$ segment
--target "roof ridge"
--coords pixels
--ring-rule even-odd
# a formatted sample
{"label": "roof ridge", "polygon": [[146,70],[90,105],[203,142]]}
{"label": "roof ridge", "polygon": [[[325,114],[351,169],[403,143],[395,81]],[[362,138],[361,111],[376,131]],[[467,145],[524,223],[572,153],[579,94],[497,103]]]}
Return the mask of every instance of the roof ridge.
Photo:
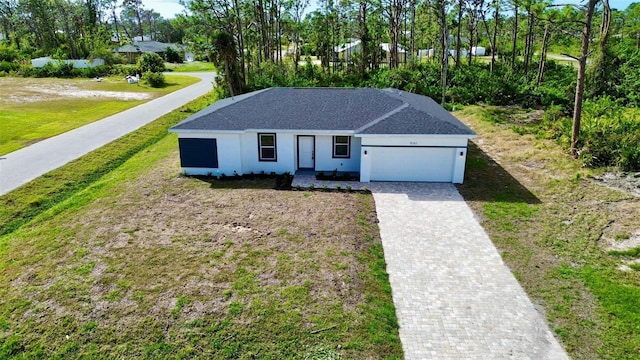
{"label": "roof ridge", "polygon": [[[235,100],[233,96],[221,99],[213,103],[213,104],[198,112],[197,112],[174,126],[177,127],[186,124],[199,118],[202,116],[210,114],[234,104],[237,104],[258,94],[274,89],[273,87],[264,89],[258,90],[248,93],[242,94],[234,97],[241,99]],[[214,106],[218,103],[218,107]]]}
{"label": "roof ridge", "polygon": [[359,133],[367,129],[368,128],[373,126],[384,120],[397,113],[409,107],[408,103],[403,101],[403,104],[389,112],[384,114],[383,115],[364,125],[354,130],[354,133]]}

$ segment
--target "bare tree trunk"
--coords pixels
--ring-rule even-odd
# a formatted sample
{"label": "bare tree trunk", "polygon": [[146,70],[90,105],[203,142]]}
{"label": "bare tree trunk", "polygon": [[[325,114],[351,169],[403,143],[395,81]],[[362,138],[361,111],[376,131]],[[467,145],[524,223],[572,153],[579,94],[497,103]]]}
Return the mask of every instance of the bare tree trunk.
{"label": "bare tree trunk", "polygon": [[276,44],[277,52],[277,60],[280,65],[282,65],[282,42],[281,19],[281,13],[280,4],[278,0],[274,0],[274,4],[276,8],[275,13],[276,14],[275,21],[276,34],[277,46]]}
{"label": "bare tree trunk", "polygon": [[[262,28],[260,22],[260,15],[258,3],[254,0],[253,2],[254,8],[254,17],[257,19],[254,23],[256,27],[256,32],[258,32],[256,39],[257,45],[256,43],[257,51],[257,61],[258,65],[262,63],[263,46],[262,39],[262,34],[261,30]],[[258,66],[257,68],[260,73],[261,68]]]}
{"label": "bare tree trunk", "polygon": [[417,55],[415,47],[415,17],[416,13],[417,1],[415,0],[411,0],[411,10],[410,8],[411,13],[410,34],[410,55],[413,63]]}
{"label": "bare tree trunk", "polygon": [[360,74],[363,79],[366,77],[366,71],[368,60],[367,51],[368,53],[369,39],[369,32],[366,24],[367,14],[367,0],[360,0],[359,7],[360,42],[360,56],[361,54],[360,63]]}
{"label": "bare tree trunk", "polygon": [[586,10],[586,15],[582,32],[581,47],[581,52],[578,61],[578,70],[574,106],[571,145],[571,153],[574,157],[578,157],[578,146],[583,98],[585,83],[585,74],[589,45],[592,21],[596,5],[600,0],[589,0]]}
{"label": "bare tree trunk", "polygon": [[245,58],[244,45],[243,28],[238,0],[233,0],[234,9],[234,13],[236,22],[236,26],[238,33],[238,47],[240,60],[241,72],[241,77],[243,84],[246,84],[246,79]]}
{"label": "bare tree trunk", "polygon": [[442,91],[441,104],[444,104],[446,99],[447,82],[448,78],[448,65],[449,45],[448,38],[449,34],[446,19],[446,12],[444,0],[439,0],[438,2],[439,10],[438,8],[439,14],[441,31],[442,51],[441,75],[442,79]]}
{"label": "bare tree trunk", "polygon": [[460,65],[461,41],[462,19],[463,9],[463,1],[465,0],[459,0],[458,7],[457,29],[456,40],[456,58],[455,56],[456,62],[456,67],[459,63]]}
{"label": "bare tree trunk", "polygon": [[389,51],[390,56],[389,61],[389,68],[396,68],[398,65],[398,47],[400,32],[400,17],[402,9],[402,5],[401,0],[392,0],[391,3],[390,15],[389,22],[390,20],[391,40],[391,45]]}
{"label": "bare tree trunk", "polygon": [[551,23],[547,23],[545,26],[545,29],[542,42],[541,53],[536,84],[536,88],[540,86],[543,80],[544,70],[546,61],[547,53],[547,49],[548,43],[550,36]]}
{"label": "bare tree trunk", "polygon": [[493,73],[495,65],[495,61],[498,47],[497,42],[498,23],[499,19],[499,14],[500,0],[495,0],[494,25],[493,29],[492,42],[491,56],[490,69],[490,73]]}
{"label": "bare tree trunk", "polygon": [[257,9],[260,32],[262,39],[262,49],[263,57],[264,61],[272,61],[272,54],[270,50],[268,29],[268,25],[266,21],[265,14],[264,4],[263,0],[258,0],[257,5]]}
{"label": "bare tree trunk", "polygon": [[143,28],[142,21],[139,9],[137,6],[135,11],[137,20],[138,21],[138,25],[141,38],[142,41],[144,41],[144,33]]}
{"label": "bare tree trunk", "polygon": [[516,54],[517,45],[518,23],[518,15],[519,5],[520,4],[516,3],[514,9],[514,23],[513,30],[512,49],[511,68],[515,70]]}
{"label": "bare tree trunk", "polygon": [[[472,62],[472,49],[474,45],[475,36],[474,31],[473,25],[469,25],[469,50],[467,54],[467,60],[468,66],[471,66]],[[469,20],[471,23],[475,22],[475,15],[471,15]]]}
{"label": "bare tree trunk", "polygon": [[534,39],[534,31],[535,19],[532,7],[529,7],[528,11],[529,15],[528,20],[528,30],[525,42],[525,50],[524,69],[524,73],[527,74],[529,69],[530,61],[532,56],[532,52]]}
{"label": "bare tree trunk", "polygon": [[114,23],[116,36],[117,38],[118,43],[119,45],[121,41],[120,34],[118,25],[118,21],[116,11],[116,5],[115,1],[112,6],[112,15]]}

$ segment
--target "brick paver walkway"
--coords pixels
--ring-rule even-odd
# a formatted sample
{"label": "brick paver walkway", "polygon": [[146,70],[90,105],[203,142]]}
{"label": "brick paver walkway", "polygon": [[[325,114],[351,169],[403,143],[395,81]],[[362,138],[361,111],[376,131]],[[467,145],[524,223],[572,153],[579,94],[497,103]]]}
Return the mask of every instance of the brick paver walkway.
{"label": "brick paver walkway", "polygon": [[373,192],[377,210],[381,237],[400,328],[400,335],[406,359],[568,359],[567,355],[510,271],[503,263],[499,254],[471,211],[452,184],[384,183],[370,183],[369,187]]}

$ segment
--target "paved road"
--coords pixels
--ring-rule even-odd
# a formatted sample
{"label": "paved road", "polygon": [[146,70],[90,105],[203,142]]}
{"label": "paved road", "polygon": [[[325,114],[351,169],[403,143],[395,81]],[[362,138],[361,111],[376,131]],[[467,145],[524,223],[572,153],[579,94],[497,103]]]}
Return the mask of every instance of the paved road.
{"label": "paved road", "polygon": [[554,337],[546,324],[501,258],[487,235],[474,217],[472,212],[452,184],[398,183],[370,183],[369,188],[373,191],[387,268],[400,328],[400,336],[406,359],[568,359],[567,354]]}
{"label": "paved road", "polygon": [[75,159],[141,127],[146,124],[211,91],[215,73],[211,72],[195,72],[193,73],[172,73],[176,74],[193,76],[201,79],[198,83],[114,115],[62,134],[42,141],[0,157],[0,195],[7,193],[30,181]]}

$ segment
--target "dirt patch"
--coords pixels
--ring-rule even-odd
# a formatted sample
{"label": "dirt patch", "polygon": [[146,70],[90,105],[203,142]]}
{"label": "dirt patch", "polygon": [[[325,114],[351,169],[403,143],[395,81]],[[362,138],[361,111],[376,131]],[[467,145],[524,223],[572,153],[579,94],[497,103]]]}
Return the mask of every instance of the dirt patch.
{"label": "dirt patch", "polygon": [[31,97],[22,98],[20,102],[26,102],[41,101],[43,98],[50,99],[58,97],[71,98],[92,98],[96,97],[101,98],[111,98],[123,100],[143,100],[151,98],[150,94],[144,93],[128,92],[110,91],[88,90],[83,90],[71,85],[57,85],[50,88],[46,88],[37,86],[32,86],[25,89],[26,91],[38,94],[43,94],[43,96],[36,95]]}
{"label": "dirt patch", "polygon": [[[172,157],[158,164],[143,177],[130,180],[103,197],[98,198],[78,213],[60,220],[60,236],[53,250],[47,252],[46,261],[24,271],[25,275],[38,271],[37,284],[23,276],[14,279],[11,292],[19,291],[37,311],[27,310],[19,320],[47,328],[63,319],[71,319],[79,325],[98,323],[100,334],[111,334],[115,343],[148,340],[140,332],[157,325],[160,339],[194,342],[211,352],[211,339],[222,339],[223,343],[237,341],[240,346],[253,346],[259,333],[278,334],[266,339],[282,339],[288,331],[299,340],[307,332],[330,327],[332,336],[339,329],[339,344],[362,340],[357,331],[366,332],[366,310],[372,303],[369,265],[361,259],[368,257],[370,246],[380,244],[373,201],[370,195],[351,193],[280,191],[272,189],[274,180],[254,180],[226,181],[219,184],[178,176],[177,155],[175,150]],[[344,350],[357,358],[373,358],[390,350],[368,345],[366,350]],[[185,339],[195,331],[209,334],[201,340]],[[238,325],[219,333],[210,332],[224,323]],[[315,342],[322,335],[313,336]]]}
{"label": "dirt patch", "polygon": [[[98,98],[107,98],[123,100],[145,100],[153,97],[152,93],[139,92],[98,90],[90,89],[96,85],[93,80],[38,79],[8,78],[0,78],[0,85],[3,89],[4,94],[0,99],[0,103],[11,104],[16,104],[67,99]],[[113,82],[116,80],[102,80],[106,82]]]}
{"label": "dirt patch", "polygon": [[607,172],[603,174],[598,176],[594,176],[594,179],[603,185],[615,189],[631,194],[635,197],[640,198],[640,172],[626,173],[628,172]]}
{"label": "dirt patch", "polygon": [[623,251],[632,249],[640,247],[640,228],[634,232],[630,234],[626,232],[621,232],[609,231],[603,232],[603,235],[600,240],[603,247],[608,250]]}

